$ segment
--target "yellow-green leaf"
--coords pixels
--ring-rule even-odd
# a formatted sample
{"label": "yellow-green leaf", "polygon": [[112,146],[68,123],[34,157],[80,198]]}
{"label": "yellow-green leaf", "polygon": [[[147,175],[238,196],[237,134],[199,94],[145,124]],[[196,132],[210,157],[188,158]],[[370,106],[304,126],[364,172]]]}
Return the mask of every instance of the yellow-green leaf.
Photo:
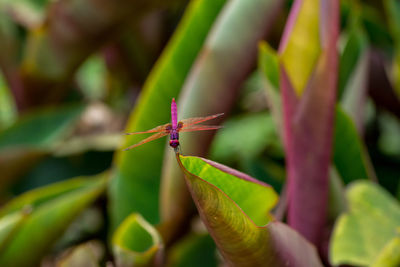
{"label": "yellow-green leaf", "polygon": [[294,89],[298,95],[301,95],[307,84],[315,67],[321,51],[320,34],[320,0],[296,0],[293,4],[287,25],[281,42],[280,53],[283,65],[287,72]]}
{"label": "yellow-green leaf", "polygon": [[397,228],[400,227],[400,206],[398,201],[382,188],[371,182],[365,181],[357,181],[350,185],[346,194],[349,208],[348,212],[341,215],[337,221],[332,235],[330,247],[330,257],[332,265],[348,264],[365,266],[371,264],[374,260],[391,240],[397,236]]}
{"label": "yellow-green leaf", "polygon": [[127,217],[117,229],[112,240],[114,256],[115,256],[117,266],[154,266],[160,258],[163,248],[161,238],[156,229],[146,221],[141,215],[134,213]]}
{"label": "yellow-green leaf", "polygon": [[223,165],[197,157],[185,157],[177,155],[177,160],[184,174],[190,192],[202,219],[227,264],[233,266],[322,266],[313,246],[296,232],[284,224],[274,221],[269,213],[277,201],[277,195],[271,187],[251,177]]}

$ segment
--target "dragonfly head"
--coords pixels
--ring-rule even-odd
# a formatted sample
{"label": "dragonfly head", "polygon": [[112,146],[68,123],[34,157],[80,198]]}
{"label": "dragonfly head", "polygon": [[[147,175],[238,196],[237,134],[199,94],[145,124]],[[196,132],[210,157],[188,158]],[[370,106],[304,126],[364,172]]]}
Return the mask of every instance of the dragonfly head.
{"label": "dragonfly head", "polygon": [[179,145],[179,140],[174,139],[169,141],[169,145],[174,148],[177,148]]}

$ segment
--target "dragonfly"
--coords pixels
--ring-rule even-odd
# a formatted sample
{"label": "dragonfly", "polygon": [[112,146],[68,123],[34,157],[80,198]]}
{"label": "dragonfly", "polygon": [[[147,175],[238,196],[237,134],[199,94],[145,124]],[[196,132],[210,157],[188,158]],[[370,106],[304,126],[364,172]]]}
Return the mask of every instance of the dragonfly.
{"label": "dragonfly", "polygon": [[213,119],[217,118],[223,115],[223,113],[216,114],[204,117],[196,117],[184,119],[178,122],[177,115],[177,107],[174,97],[171,103],[171,123],[167,123],[163,125],[158,126],[152,129],[145,131],[126,133],[126,135],[133,135],[147,133],[155,133],[147,138],[123,150],[129,150],[138,146],[165,136],[170,135],[169,145],[177,152],[179,149],[179,133],[184,132],[188,132],[210,130],[214,130],[222,128],[222,126],[212,125],[197,125],[200,123]]}

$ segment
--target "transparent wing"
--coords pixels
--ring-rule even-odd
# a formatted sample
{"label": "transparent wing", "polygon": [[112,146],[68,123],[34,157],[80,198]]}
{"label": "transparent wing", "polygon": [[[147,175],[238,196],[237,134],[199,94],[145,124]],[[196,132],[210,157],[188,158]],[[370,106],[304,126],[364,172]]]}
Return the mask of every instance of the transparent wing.
{"label": "transparent wing", "polygon": [[172,127],[171,124],[172,123],[166,123],[168,124],[161,125],[154,128],[146,131],[134,132],[129,133],[125,133],[125,135],[132,135],[146,133],[163,132],[167,132],[167,135]]}
{"label": "transparent wing", "polygon": [[193,126],[186,127],[181,129],[179,132],[190,132],[195,131],[210,130],[214,130],[219,129],[224,127],[222,126],[218,126],[200,125],[191,125]]}
{"label": "transparent wing", "polygon": [[123,150],[128,150],[143,144],[154,140],[160,138],[169,134],[168,132],[162,132],[154,134],[147,138],[129,147]]}
{"label": "transparent wing", "polygon": [[182,129],[190,126],[196,124],[213,119],[214,119],[223,115],[225,113],[218,113],[220,114],[216,114],[204,117],[199,117],[184,119],[179,122],[183,124]]}

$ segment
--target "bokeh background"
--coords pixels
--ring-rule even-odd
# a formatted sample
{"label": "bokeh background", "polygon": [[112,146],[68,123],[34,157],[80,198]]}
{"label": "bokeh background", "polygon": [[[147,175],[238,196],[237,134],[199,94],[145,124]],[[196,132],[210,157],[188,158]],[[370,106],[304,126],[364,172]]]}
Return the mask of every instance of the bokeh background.
{"label": "bokeh background", "polygon": [[[190,1],[120,0],[0,0],[0,203],[4,206],[0,214],[4,218],[17,210],[18,216],[0,224],[12,233],[23,218],[40,210],[43,214],[32,228],[25,229],[20,237],[0,235],[0,248],[5,266],[28,266],[27,262],[49,266],[72,261],[72,249],[81,244],[79,253],[93,253],[96,264],[112,264],[116,257],[110,244],[114,230],[131,212],[138,212],[152,225],[167,224],[169,230],[163,233],[167,249],[171,247],[170,266],[198,266],[215,265],[222,261],[215,251],[215,245],[202,226],[186,190],[183,178],[165,138],[146,144],[131,151],[121,151],[144,136],[125,137],[124,132],[146,130],[170,121],[170,102],[173,96],[178,100],[179,119],[225,112],[225,117],[212,123],[221,124],[225,127],[217,132],[181,134],[182,153],[206,157],[239,170],[271,185],[279,193],[284,189],[286,176],[285,153],[281,138],[281,124],[277,124],[264,76],[273,77],[267,63],[261,63],[261,50],[278,50],[293,2],[281,0],[194,0]],[[365,148],[369,175],[395,198],[400,199],[400,7],[399,1],[371,1],[341,0],[340,5],[340,31],[338,43],[339,65],[337,72],[337,101],[353,121],[358,138],[349,142],[360,144]],[[36,234],[40,245],[24,256],[28,261],[16,258],[18,250],[22,255],[32,244],[29,237]],[[189,235],[199,235],[199,239],[183,239]],[[346,163],[351,167],[352,158],[345,158]],[[303,35],[307,47],[314,48]]]}

